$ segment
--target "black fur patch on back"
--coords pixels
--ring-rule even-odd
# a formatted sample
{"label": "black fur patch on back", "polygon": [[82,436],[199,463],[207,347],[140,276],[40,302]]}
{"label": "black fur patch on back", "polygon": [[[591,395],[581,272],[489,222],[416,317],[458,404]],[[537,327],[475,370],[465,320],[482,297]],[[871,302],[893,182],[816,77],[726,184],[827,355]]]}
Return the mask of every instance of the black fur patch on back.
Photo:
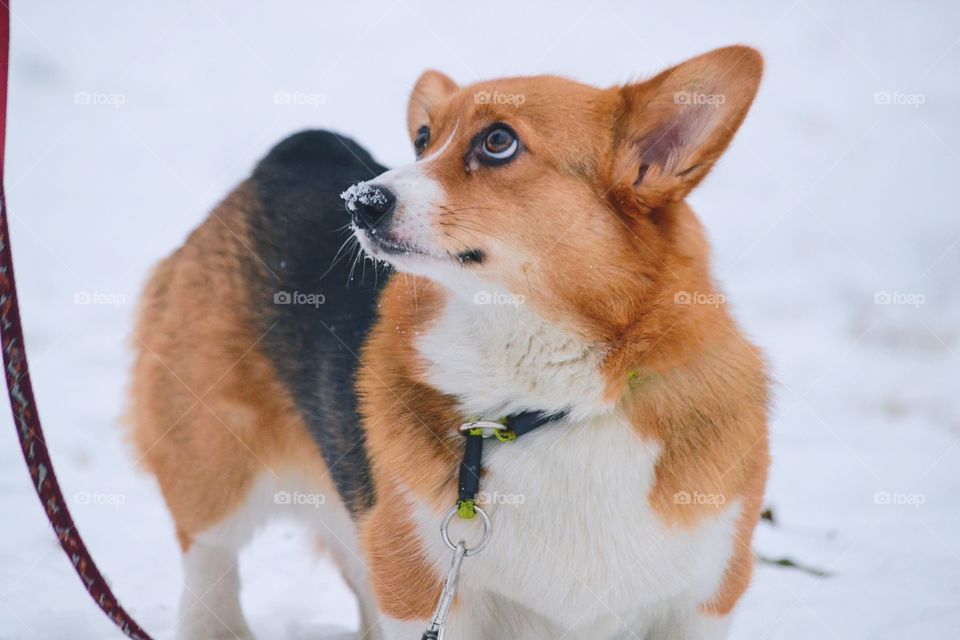
{"label": "black fur patch on back", "polygon": [[326,131],[304,131],[281,141],[257,166],[251,179],[263,206],[249,218],[253,245],[250,267],[256,282],[250,314],[264,336],[260,345],[288,389],[320,449],[342,498],[354,516],[373,505],[374,493],[363,432],[357,410],[355,383],[361,345],[374,321],[380,286],[386,282],[386,273],[366,264],[366,277],[349,281],[352,257],[346,249],[334,261],[335,255],[349,236],[349,217],[339,194],[353,183],[373,178],[386,170],[351,139]]}

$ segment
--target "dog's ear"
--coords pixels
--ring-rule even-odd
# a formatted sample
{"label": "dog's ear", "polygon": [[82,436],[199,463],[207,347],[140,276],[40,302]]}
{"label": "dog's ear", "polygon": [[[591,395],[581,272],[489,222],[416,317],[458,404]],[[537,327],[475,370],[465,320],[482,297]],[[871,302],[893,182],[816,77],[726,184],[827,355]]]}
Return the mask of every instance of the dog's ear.
{"label": "dog's ear", "polygon": [[407,123],[411,141],[415,140],[419,129],[429,123],[429,115],[434,106],[445,98],[458,90],[458,85],[451,79],[443,73],[433,70],[428,70],[423,73],[415,84],[410,97],[407,113]]}
{"label": "dog's ear", "polygon": [[647,81],[620,87],[618,98],[620,102],[615,131],[610,194],[616,206],[635,214],[641,214],[683,199],[703,178],[728,145],[744,118],[757,92],[763,69],[762,57],[756,50],[743,46],[731,46],[706,53],[667,70]]}

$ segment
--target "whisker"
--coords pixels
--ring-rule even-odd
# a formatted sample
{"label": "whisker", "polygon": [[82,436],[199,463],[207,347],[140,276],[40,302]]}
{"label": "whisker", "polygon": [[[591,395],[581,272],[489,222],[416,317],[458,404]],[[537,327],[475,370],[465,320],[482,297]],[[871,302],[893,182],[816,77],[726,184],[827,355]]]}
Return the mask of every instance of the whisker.
{"label": "whisker", "polygon": [[362,257],[362,248],[358,243],[356,246],[357,250],[355,254],[354,259],[349,272],[348,277],[348,285],[353,282],[355,270],[358,262]]}
{"label": "whisker", "polygon": [[440,225],[456,228],[472,233],[488,237],[502,243],[515,250],[518,250],[516,246],[497,235],[493,234],[486,230],[467,226],[460,223],[455,223],[447,221],[440,221]]}
{"label": "whisker", "polygon": [[467,211],[491,211],[495,209],[487,207],[468,206],[456,207],[449,205],[440,205],[439,207],[443,212],[451,214],[464,212]]}
{"label": "whisker", "polygon": [[452,235],[448,232],[444,230],[443,235],[448,238],[452,241],[458,244],[462,247],[463,251],[470,251],[471,247],[461,240]]}
{"label": "whisker", "polygon": [[[322,280],[336,265],[343,251],[352,240],[357,243],[359,242],[353,234],[350,234],[342,244],[333,257],[330,265],[327,269],[318,279],[318,281]],[[344,254],[345,258],[348,254]]]}

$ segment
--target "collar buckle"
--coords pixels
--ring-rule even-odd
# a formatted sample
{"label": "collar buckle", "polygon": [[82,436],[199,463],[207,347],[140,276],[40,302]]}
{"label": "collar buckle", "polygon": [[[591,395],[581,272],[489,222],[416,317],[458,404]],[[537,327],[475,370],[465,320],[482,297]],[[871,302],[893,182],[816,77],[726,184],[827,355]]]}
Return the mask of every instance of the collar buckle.
{"label": "collar buckle", "polygon": [[510,428],[505,424],[501,422],[485,420],[475,420],[463,424],[458,428],[462,434],[472,436],[479,436],[485,438],[496,437],[500,440]]}

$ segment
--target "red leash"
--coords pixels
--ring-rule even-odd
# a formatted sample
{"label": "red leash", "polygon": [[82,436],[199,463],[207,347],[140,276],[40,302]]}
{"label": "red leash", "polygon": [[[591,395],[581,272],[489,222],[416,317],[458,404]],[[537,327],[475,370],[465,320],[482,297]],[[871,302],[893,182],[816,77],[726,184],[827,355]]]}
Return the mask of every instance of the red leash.
{"label": "red leash", "polygon": [[56,478],[46,445],[37,410],[28,370],[13,269],[3,178],[9,60],[9,41],[10,29],[8,0],[0,0],[0,331],[7,384],[14,422],[35,490],[62,547],[91,597],[127,637],[137,640],[152,640],[119,604],[93,561],[76,528]]}

